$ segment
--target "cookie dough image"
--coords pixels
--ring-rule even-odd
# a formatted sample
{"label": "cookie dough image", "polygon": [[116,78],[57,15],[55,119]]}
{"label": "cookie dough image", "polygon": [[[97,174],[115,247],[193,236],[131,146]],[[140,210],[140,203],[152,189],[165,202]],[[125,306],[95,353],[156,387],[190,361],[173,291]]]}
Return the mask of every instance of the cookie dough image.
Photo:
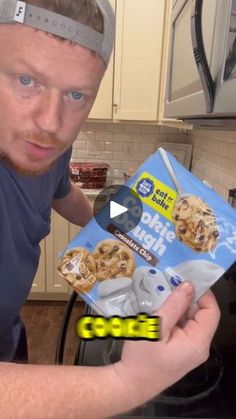
{"label": "cookie dough image", "polygon": [[159,308],[170,294],[171,292],[171,288],[162,271],[158,269],[154,268],[150,268],[145,266],[141,266],[135,270],[133,277],[133,289],[136,296],[139,309],[139,311],[144,312],[151,314],[155,310]]}
{"label": "cookie dough image", "polygon": [[132,278],[124,278],[110,279],[100,282],[97,288],[98,298],[92,305],[93,309],[103,315],[108,316],[116,315],[123,316],[131,316],[136,315],[141,312],[151,314],[162,305],[165,300],[171,293],[171,288],[162,271],[155,268],[151,268],[144,266],[142,266],[135,269],[134,273]]}
{"label": "cookie dough image", "polygon": [[139,311],[137,304],[137,300],[132,288],[132,284],[133,280],[127,277],[120,278],[114,279],[109,279],[100,282],[97,288],[98,300],[94,301],[91,306],[96,312],[104,316],[110,316],[117,315],[121,317],[124,316],[131,316],[136,315]]}
{"label": "cookie dough image", "polygon": [[131,250],[129,249],[127,245],[117,240],[109,239],[99,242],[93,255],[96,264],[96,276],[98,281],[121,277],[132,277],[134,271],[135,265],[134,257]]}
{"label": "cookie dough image", "polygon": [[66,252],[60,261],[57,268],[59,272],[75,290],[81,293],[85,293],[91,290],[96,280],[96,264],[94,259],[92,255],[85,249],[81,247],[70,249]]}
{"label": "cookie dough image", "polygon": [[209,252],[215,248],[219,235],[219,231],[216,223],[216,219],[210,207],[200,198],[192,195],[181,197],[176,203],[173,210],[172,215],[177,237],[182,242],[197,252]]}

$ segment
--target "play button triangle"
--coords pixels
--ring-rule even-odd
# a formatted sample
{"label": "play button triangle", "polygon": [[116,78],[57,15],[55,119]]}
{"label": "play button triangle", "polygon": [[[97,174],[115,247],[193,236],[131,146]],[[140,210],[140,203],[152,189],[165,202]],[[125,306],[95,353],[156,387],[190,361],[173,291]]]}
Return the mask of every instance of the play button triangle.
{"label": "play button triangle", "polygon": [[128,209],[124,206],[116,202],[111,200],[110,203],[110,217],[111,219],[116,217],[128,211]]}

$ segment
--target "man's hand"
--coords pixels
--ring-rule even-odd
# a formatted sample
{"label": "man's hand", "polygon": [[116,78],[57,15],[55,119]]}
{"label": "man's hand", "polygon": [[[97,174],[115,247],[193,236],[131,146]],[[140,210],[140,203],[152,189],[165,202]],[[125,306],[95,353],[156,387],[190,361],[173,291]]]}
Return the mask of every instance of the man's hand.
{"label": "man's hand", "polygon": [[213,294],[209,291],[199,299],[193,318],[189,318],[184,322],[179,322],[187,312],[192,301],[193,295],[193,286],[189,283],[184,283],[177,288],[168,298],[156,314],[161,317],[161,340],[156,342],[138,341],[140,342],[126,341],[124,344],[121,361],[115,365],[116,372],[120,380],[124,381],[127,388],[133,386],[133,400],[134,404],[140,404],[155,396],[166,388],[175,383],[190,371],[206,361],[209,355],[210,344],[217,327],[220,317],[220,312]]}
{"label": "man's hand", "polygon": [[111,417],[128,411],[142,404],[164,390],[207,359],[211,340],[216,329],[219,319],[219,311],[213,295],[208,291],[198,302],[198,308],[192,318],[181,322],[181,327],[179,321],[188,310],[192,300],[191,286],[186,284],[180,286],[170,295],[157,314],[161,316],[161,341],[157,342],[137,341],[125,341],[121,360],[115,364],[98,367],[88,367],[12,364],[14,363],[0,363],[0,394],[0,409],[4,414],[4,419],[12,418],[19,419],[31,418],[38,419],[59,419],[86,418],[90,419]]}

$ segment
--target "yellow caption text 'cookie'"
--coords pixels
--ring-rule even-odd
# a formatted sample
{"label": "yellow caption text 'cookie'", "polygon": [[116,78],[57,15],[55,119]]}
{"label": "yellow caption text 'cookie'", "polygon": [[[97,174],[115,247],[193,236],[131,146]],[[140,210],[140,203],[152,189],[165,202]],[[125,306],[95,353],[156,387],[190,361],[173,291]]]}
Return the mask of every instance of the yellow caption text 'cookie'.
{"label": "yellow caption text 'cookie'", "polygon": [[113,316],[109,318],[106,318],[102,316],[92,316],[86,315],[81,317],[78,321],[76,327],[77,335],[81,338],[87,340],[91,340],[96,338],[103,339],[110,337],[117,339],[146,340],[160,340],[160,318],[157,316],[148,316],[144,313],[141,313],[137,316],[121,317],[117,316]]}

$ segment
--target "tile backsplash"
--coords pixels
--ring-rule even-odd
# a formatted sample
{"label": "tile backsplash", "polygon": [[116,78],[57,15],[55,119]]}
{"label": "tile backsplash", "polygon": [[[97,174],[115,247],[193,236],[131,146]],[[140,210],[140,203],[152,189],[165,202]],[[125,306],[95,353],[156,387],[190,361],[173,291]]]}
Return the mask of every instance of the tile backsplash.
{"label": "tile backsplash", "polygon": [[96,123],[88,122],[84,127],[79,134],[73,146],[72,160],[82,162],[105,162],[110,164],[112,168],[120,170],[121,174],[128,169],[138,167],[150,154],[156,150],[156,145],[158,142],[187,143],[187,133],[174,128],[169,128],[162,126],[154,126],[135,124],[128,124]]}
{"label": "tile backsplash", "polygon": [[207,180],[223,198],[228,199],[228,189],[236,187],[236,132],[226,131],[197,130],[187,131],[177,129],[163,126],[156,126],[136,124],[108,123],[100,123],[90,122],[85,124],[73,146],[72,160],[82,162],[105,162],[110,164],[113,169],[117,169],[121,177],[127,169],[138,167],[150,154],[156,150],[158,142],[180,143],[184,144],[188,143],[192,144],[193,148],[191,171],[201,179]]}
{"label": "tile backsplash", "polygon": [[199,177],[199,178],[207,180],[222,197],[227,200],[228,196],[228,190],[236,187],[236,132],[230,131],[226,131],[196,130],[188,132],[187,141],[193,145],[193,151],[191,171]]}

